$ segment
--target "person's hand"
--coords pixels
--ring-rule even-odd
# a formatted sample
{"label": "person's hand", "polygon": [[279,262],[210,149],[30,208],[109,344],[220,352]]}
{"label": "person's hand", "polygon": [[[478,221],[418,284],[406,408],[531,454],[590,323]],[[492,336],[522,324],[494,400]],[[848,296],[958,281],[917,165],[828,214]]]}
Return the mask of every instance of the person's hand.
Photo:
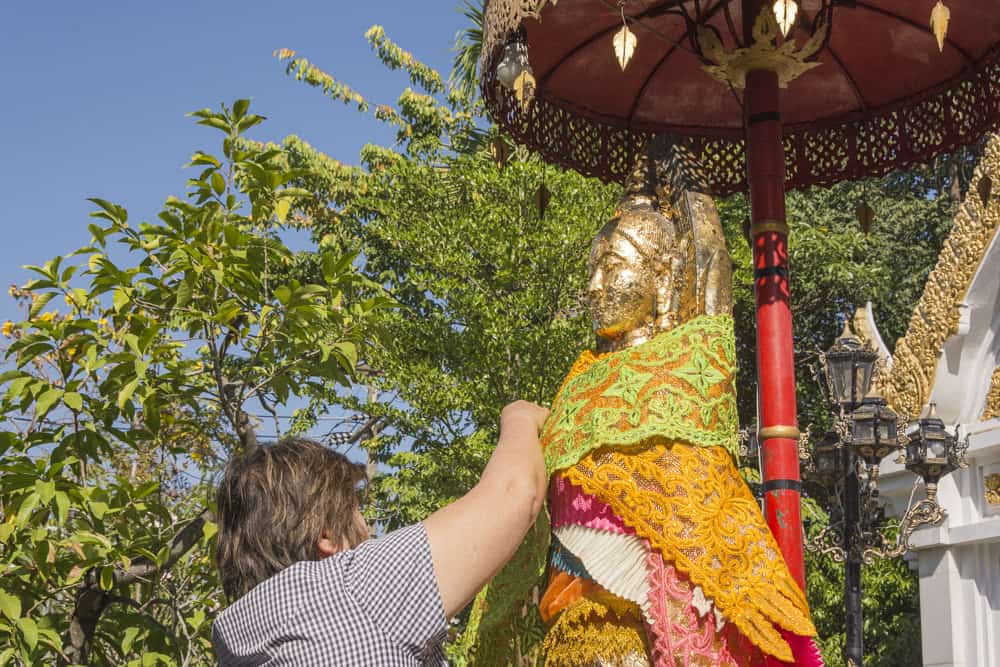
{"label": "person's hand", "polygon": [[549,410],[543,407],[528,401],[520,400],[509,404],[502,410],[500,420],[501,432],[512,425],[528,423],[532,425],[537,433],[540,431],[549,415]]}

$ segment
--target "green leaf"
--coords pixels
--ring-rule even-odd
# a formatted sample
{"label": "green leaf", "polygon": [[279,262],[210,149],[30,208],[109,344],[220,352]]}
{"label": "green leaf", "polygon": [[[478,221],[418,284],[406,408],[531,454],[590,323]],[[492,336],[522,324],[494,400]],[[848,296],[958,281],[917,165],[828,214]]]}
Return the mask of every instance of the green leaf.
{"label": "green leaf", "polygon": [[230,299],[221,304],[214,318],[213,319],[218,322],[224,324],[228,323],[236,317],[242,310],[240,304],[234,299]]}
{"label": "green leaf", "polygon": [[35,405],[38,417],[44,416],[50,410],[53,405],[63,397],[64,393],[63,389],[51,388],[42,393],[38,398]]}
{"label": "green leaf", "polygon": [[140,378],[136,377],[125,385],[118,393],[117,402],[116,401],[119,410],[123,410],[125,406],[130,400],[138,386]]}
{"label": "green leaf", "polygon": [[4,591],[0,590],[0,611],[5,616],[12,621],[16,621],[20,617],[21,609],[21,602],[18,597]]}
{"label": "green leaf", "polygon": [[209,521],[205,521],[202,528],[203,538],[206,541],[210,540],[218,531],[218,526],[215,522]]}
{"label": "green leaf", "polygon": [[88,200],[100,207],[101,211],[96,211],[89,214],[93,217],[100,217],[119,224],[124,224],[127,220],[127,211],[122,207],[100,198],[88,198]]}
{"label": "green leaf", "polygon": [[337,354],[345,371],[350,374],[353,374],[358,362],[358,355],[356,346],[350,342],[339,342],[332,347]]}
{"label": "green leaf", "polygon": [[67,521],[70,507],[70,500],[68,494],[62,491],[56,491],[54,497],[57,513],[57,518],[59,525],[65,525]]}
{"label": "green leaf", "polygon": [[121,645],[122,651],[126,655],[131,652],[133,644],[140,631],[140,628],[135,626],[129,626],[124,632]]}
{"label": "green leaf", "polygon": [[48,504],[53,498],[56,492],[56,486],[54,481],[50,480],[39,480],[41,479],[35,481],[35,489],[39,496],[41,504]]}
{"label": "green leaf", "polygon": [[130,299],[129,291],[124,288],[118,287],[113,291],[112,300],[115,312],[119,312],[129,303]]}
{"label": "green leaf", "polygon": [[36,318],[49,302],[54,298],[55,294],[54,292],[44,292],[46,293],[37,294],[33,300],[29,309],[29,319],[33,319]]}
{"label": "green leaf", "polygon": [[190,281],[183,279],[177,284],[176,295],[176,299],[175,303],[176,307],[185,307],[191,302],[193,290]]}
{"label": "green leaf", "polygon": [[32,492],[23,500],[18,510],[15,520],[15,524],[22,527],[26,525],[31,515],[38,506],[40,502],[40,495],[36,492]]}
{"label": "green leaf", "polygon": [[234,119],[239,120],[245,116],[250,104],[250,99],[237,99],[233,105],[233,115]]}
{"label": "green leaf", "polygon": [[199,124],[215,128],[228,133],[231,129],[228,123],[223,119],[216,117],[207,117],[197,123]]}
{"label": "green leaf", "polygon": [[38,627],[35,621],[30,618],[20,618],[15,622],[21,632],[23,640],[30,650],[34,650],[38,643]]}
{"label": "green leaf", "polygon": [[284,223],[286,220],[290,209],[291,203],[289,199],[280,199],[275,205],[275,214],[280,223]]}
{"label": "green leaf", "polygon": [[66,392],[63,396],[64,403],[71,409],[78,412],[83,409],[83,399],[82,395],[76,392]]}
{"label": "green leaf", "polygon": [[109,507],[107,503],[100,501],[91,501],[89,504],[89,508],[92,514],[99,520],[103,519],[109,509]]}
{"label": "green leaf", "polygon": [[110,591],[114,586],[114,566],[105,566],[100,569],[99,582],[100,588],[105,591]]}
{"label": "green leaf", "polygon": [[221,173],[217,171],[212,173],[211,180],[211,186],[216,195],[221,195],[225,190],[225,180]]}

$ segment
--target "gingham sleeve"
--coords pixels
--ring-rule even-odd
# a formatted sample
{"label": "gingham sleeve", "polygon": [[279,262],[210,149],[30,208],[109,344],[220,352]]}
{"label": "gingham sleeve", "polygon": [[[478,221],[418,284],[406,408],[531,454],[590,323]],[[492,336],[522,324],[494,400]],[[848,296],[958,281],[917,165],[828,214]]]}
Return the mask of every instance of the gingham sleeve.
{"label": "gingham sleeve", "polygon": [[448,627],[433,567],[428,539],[423,524],[418,523],[365,543],[356,548],[350,562],[345,564],[345,580],[362,609],[368,614],[379,629],[394,641],[417,653],[421,653],[430,640],[439,640]]}

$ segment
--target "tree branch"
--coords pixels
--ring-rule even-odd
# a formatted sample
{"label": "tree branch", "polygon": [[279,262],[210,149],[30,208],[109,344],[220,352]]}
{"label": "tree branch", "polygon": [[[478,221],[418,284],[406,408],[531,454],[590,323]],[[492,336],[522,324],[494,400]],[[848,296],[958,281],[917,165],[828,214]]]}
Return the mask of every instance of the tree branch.
{"label": "tree branch", "polygon": [[[95,568],[88,571],[78,586],[75,606],[69,623],[69,644],[66,648],[63,665],[87,664],[98,621],[106,608],[112,603],[124,599],[100,588],[99,570]],[[206,509],[176,534],[172,541],[169,553],[164,563],[160,566],[146,558],[137,559],[127,568],[115,566],[111,590],[132,584],[138,581],[147,579],[160,572],[168,570],[183,556],[200,541],[205,523],[214,519],[213,513]]]}

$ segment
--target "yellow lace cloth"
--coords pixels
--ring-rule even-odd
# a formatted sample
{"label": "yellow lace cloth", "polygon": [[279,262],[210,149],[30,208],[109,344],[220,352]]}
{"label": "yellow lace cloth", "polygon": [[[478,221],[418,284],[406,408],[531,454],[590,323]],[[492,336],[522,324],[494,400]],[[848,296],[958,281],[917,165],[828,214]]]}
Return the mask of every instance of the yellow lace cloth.
{"label": "yellow lace cloth", "polygon": [[546,635],[544,643],[545,657],[545,667],[577,667],[597,664],[604,665],[649,664],[649,650],[641,611],[637,605],[610,594],[605,593],[580,600],[561,613]]}

